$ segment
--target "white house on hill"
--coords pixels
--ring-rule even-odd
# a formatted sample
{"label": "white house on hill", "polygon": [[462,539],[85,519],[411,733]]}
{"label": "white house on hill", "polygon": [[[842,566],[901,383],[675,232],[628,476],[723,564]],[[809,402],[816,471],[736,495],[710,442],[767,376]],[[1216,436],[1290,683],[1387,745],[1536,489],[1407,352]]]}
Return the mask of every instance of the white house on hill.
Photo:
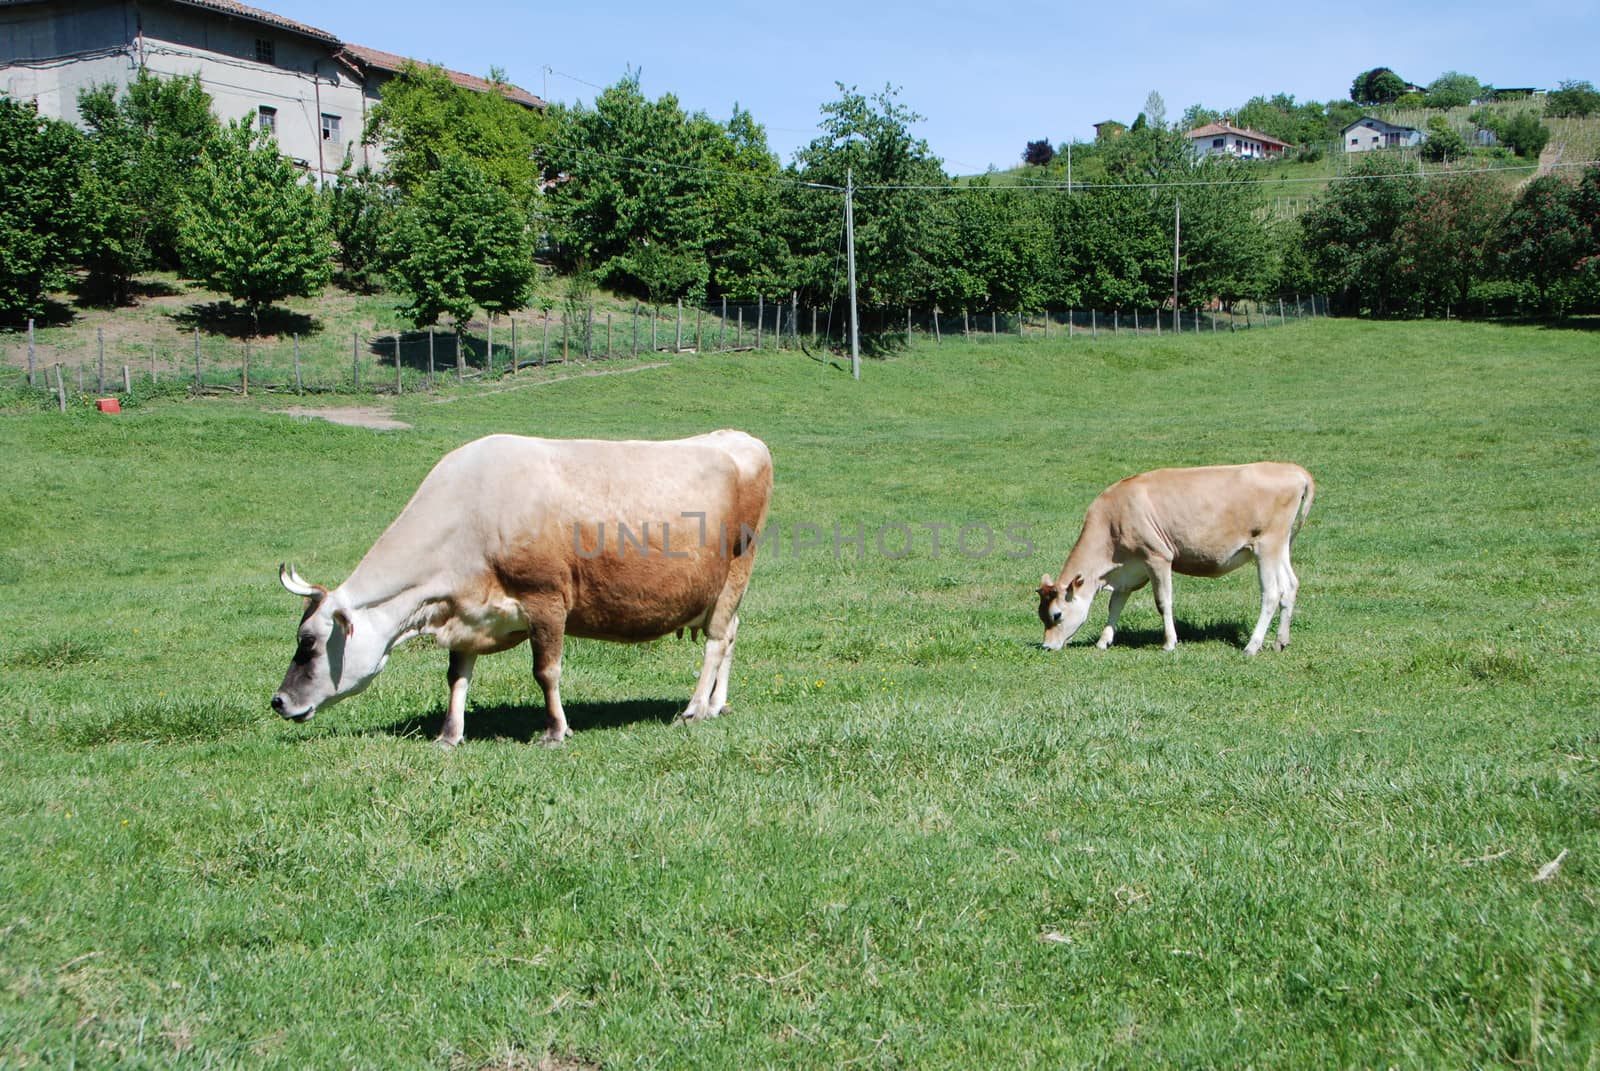
{"label": "white house on hill", "polygon": [[1426,140],[1426,133],[1415,128],[1390,123],[1374,117],[1366,116],[1344,128],[1341,134],[1341,140],[1346,152],[1360,152],[1420,145]]}
{"label": "white house on hill", "polygon": [[[332,33],[230,0],[0,0],[0,94],[35,103],[40,115],[79,123],[78,93],[95,85],[127,86],[141,68],[164,77],[197,74],[221,120],[244,117],[275,134],[281,150],[321,183],[336,175],[348,153],[355,165],[382,166],[381,151],[361,142],[369,108],[378,99],[382,85],[406,64],[405,58],[345,43]],[[447,70],[454,83],[479,91],[498,91],[525,107],[542,108],[545,102],[513,85],[495,86],[482,79]]]}
{"label": "white house on hill", "polygon": [[1288,144],[1263,133],[1238,127],[1226,122],[1218,122],[1204,125],[1189,131],[1186,136],[1196,157],[1212,155],[1224,155],[1248,159],[1261,159],[1281,156],[1290,148]]}

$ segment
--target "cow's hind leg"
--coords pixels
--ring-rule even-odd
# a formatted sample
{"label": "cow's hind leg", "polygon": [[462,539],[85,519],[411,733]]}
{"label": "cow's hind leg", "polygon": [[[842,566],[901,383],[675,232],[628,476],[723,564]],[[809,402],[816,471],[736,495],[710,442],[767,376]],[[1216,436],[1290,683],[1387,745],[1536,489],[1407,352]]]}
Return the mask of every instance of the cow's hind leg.
{"label": "cow's hind leg", "polygon": [[550,613],[531,620],[529,640],[532,651],[534,676],[542,688],[546,709],[546,727],[539,744],[548,747],[559,746],[571,733],[560,698],[559,684],[564,643],[564,613]]}
{"label": "cow's hind leg", "polygon": [[476,653],[450,651],[447,675],[449,698],[445,720],[437,741],[441,746],[452,747],[460,743],[464,734],[464,714],[468,688],[477,657]]}
{"label": "cow's hind leg", "polygon": [[739,625],[739,619],[736,614],[731,620],[726,638],[726,649],[718,669],[707,715],[709,717],[718,717],[726,707],[726,700],[731,669]]}
{"label": "cow's hind leg", "polygon": [[1245,651],[1246,655],[1255,655],[1260,651],[1273,616],[1280,604],[1282,568],[1288,555],[1282,550],[1261,548],[1256,551],[1258,574],[1261,590],[1261,610]]}
{"label": "cow's hind leg", "polygon": [[1299,584],[1297,575],[1293,568],[1288,553],[1285,552],[1280,570],[1280,592],[1279,597],[1280,613],[1276,648],[1281,651],[1290,644],[1290,625],[1296,602]]}

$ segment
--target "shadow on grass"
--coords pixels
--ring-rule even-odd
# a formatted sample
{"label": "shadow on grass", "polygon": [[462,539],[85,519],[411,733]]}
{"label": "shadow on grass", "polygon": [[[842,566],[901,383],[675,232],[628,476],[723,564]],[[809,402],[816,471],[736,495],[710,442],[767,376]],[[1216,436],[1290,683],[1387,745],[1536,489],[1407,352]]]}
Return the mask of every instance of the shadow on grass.
{"label": "shadow on grass", "polygon": [[[681,711],[684,702],[664,699],[649,699],[614,702],[584,702],[564,704],[568,722],[574,733],[652,722],[667,724]],[[507,739],[526,743],[534,741],[545,731],[545,711],[542,702],[525,705],[500,704],[468,708],[464,722],[464,740],[486,740]],[[427,714],[403,719],[367,730],[364,735],[386,735],[434,740],[444,724],[445,711],[442,707]]]}
{"label": "shadow on grass", "polygon": [[185,291],[162,279],[135,279],[124,282],[120,288],[108,281],[84,276],[78,280],[74,293],[79,306],[106,309],[137,306],[143,301],[155,298],[179,296]]}
{"label": "shadow on grass", "polygon": [[[46,297],[44,301],[44,308],[42,313],[33,317],[36,328],[65,326],[76,319],[77,313],[72,306]],[[26,331],[28,317],[22,316],[15,318],[0,319],[0,329]]]}
{"label": "shadow on grass", "polygon": [[[1230,644],[1242,650],[1248,641],[1249,630],[1239,622],[1211,622],[1200,626],[1181,619],[1174,619],[1179,644],[1218,642]],[[1127,629],[1119,628],[1115,634],[1112,647],[1123,646],[1133,648],[1162,647],[1166,641],[1161,627],[1151,628]],[[1090,632],[1086,629],[1084,639],[1069,646],[1092,646],[1099,638],[1099,629]]]}
{"label": "shadow on grass", "polygon": [[221,300],[193,305],[171,315],[172,320],[189,331],[196,328],[206,333],[238,339],[299,334],[308,335],[320,330],[321,324],[314,316],[275,306],[264,307],[260,313],[259,332],[247,306]]}
{"label": "shadow on grass", "polygon": [[[378,363],[393,368],[397,358],[403,367],[425,374],[430,368],[430,333],[426,329],[372,336],[366,350]],[[437,375],[453,374],[456,368],[458,337],[453,331],[445,329],[432,332],[432,365]],[[471,370],[483,370],[487,364],[487,339],[468,335],[461,343],[463,366]],[[495,340],[496,366],[502,370],[510,366],[509,331],[502,338],[498,333]],[[529,366],[527,339],[519,339],[520,367]]]}

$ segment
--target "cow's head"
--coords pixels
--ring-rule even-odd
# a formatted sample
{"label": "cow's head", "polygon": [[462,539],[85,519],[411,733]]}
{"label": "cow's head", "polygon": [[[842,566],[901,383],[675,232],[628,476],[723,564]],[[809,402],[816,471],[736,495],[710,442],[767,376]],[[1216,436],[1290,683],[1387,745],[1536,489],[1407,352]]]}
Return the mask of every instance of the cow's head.
{"label": "cow's head", "polygon": [[283,681],[271,701],[272,709],[284,718],[298,722],[309,720],[317,710],[363,690],[387,663],[387,645],[376,629],[359,629],[352,609],[339,605],[340,597],[321,586],[308,583],[290,566],[280,566],[280,583],[291,593],[308,599],[298,629],[296,651]]}
{"label": "cow's head", "polygon": [[1053,651],[1061,649],[1088,617],[1094,594],[1080,573],[1058,584],[1047,574],[1042,577],[1038,592],[1039,600],[1038,615],[1045,628],[1043,647]]}

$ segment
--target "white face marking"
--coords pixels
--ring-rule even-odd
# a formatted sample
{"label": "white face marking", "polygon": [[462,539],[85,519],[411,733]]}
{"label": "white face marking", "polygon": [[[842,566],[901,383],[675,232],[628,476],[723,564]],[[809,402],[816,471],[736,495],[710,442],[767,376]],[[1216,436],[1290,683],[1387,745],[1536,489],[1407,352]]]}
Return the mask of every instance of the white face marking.
{"label": "white face marking", "polygon": [[388,652],[378,629],[357,625],[348,636],[344,627],[335,620],[331,597],[323,597],[313,612],[306,617],[300,626],[296,653],[272,702],[273,709],[286,719],[306,721],[318,710],[364,690],[386,663]]}
{"label": "white face marking", "polygon": [[1080,584],[1074,590],[1073,597],[1068,598],[1061,587],[1041,588],[1039,616],[1045,627],[1043,645],[1045,649],[1053,651],[1060,650],[1082,625],[1089,615],[1093,597],[1085,585]]}

